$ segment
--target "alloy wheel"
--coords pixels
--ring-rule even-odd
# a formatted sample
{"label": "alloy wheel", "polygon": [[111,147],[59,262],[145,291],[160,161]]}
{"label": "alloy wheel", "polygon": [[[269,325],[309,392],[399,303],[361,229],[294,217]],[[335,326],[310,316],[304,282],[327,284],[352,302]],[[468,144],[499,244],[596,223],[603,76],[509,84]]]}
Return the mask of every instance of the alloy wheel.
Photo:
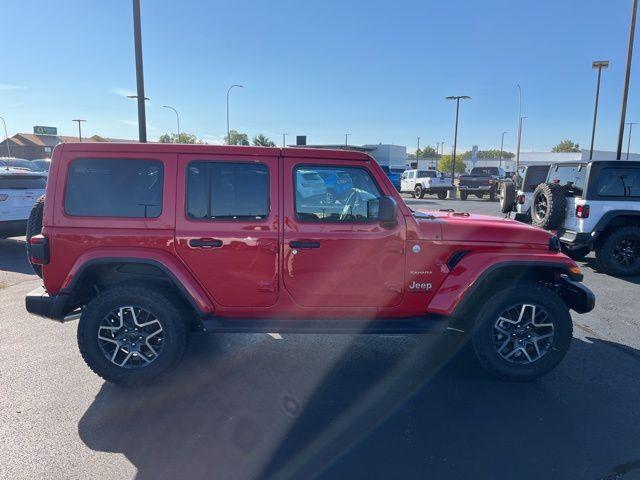
{"label": "alloy wheel", "polygon": [[543,193],[539,193],[536,198],[534,202],[535,208],[535,214],[538,220],[542,220],[546,217],[548,209],[548,204],[547,197]]}
{"label": "alloy wheel", "polygon": [[494,324],[493,332],[494,344],[499,355],[507,362],[524,365],[531,364],[539,360],[548,353],[553,343],[555,331],[554,323],[549,314],[542,306],[531,304],[517,304],[506,309],[500,314]]}
{"label": "alloy wheel", "polygon": [[120,367],[129,369],[145,367],[158,358],[162,351],[164,343],[164,331],[161,323],[154,314],[143,308],[135,306],[124,306],[113,310],[104,317],[98,329],[98,343],[103,354],[110,362]]}
{"label": "alloy wheel", "polygon": [[620,266],[624,268],[628,268],[636,264],[640,259],[640,239],[627,237],[621,239],[619,243],[613,248],[613,257]]}

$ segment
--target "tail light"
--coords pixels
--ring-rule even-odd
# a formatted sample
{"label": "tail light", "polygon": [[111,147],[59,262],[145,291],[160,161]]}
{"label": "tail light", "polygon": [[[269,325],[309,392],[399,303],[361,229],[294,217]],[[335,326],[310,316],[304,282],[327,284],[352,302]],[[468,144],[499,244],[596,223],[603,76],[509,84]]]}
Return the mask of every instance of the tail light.
{"label": "tail light", "polygon": [[590,210],[589,205],[577,205],[576,208],[576,217],[581,218],[588,218],[589,216]]}
{"label": "tail light", "polygon": [[42,235],[36,235],[31,237],[29,241],[30,251],[30,255],[32,263],[41,265],[45,265],[49,263],[49,247],[48,238]]}
{"label": "tail light", "polygon": [[521,205],[523,205],[525,202],[525,195],[523,194],[517,196],[517,203]]}

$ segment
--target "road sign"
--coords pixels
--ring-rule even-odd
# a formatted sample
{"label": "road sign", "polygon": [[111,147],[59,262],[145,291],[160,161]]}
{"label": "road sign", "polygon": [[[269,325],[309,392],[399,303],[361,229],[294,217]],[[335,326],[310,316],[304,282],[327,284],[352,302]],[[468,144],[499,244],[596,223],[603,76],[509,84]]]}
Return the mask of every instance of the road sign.
{"label": "road sign", "polygon": [[41,126],[34,126],[33,128],[34,134],[39,135],[49,135],[56,136],[57,134],[57,128],[55,127]]}

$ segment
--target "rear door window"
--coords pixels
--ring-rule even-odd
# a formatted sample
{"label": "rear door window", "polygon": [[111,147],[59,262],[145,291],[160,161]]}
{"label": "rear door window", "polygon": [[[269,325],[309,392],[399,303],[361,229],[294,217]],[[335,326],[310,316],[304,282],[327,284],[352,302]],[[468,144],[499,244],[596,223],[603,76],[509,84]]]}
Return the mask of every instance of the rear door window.
{"label": "rear door window", "polygon": [[15,189],[20,190],[41,190],[45,188],[46,184],[46,177],[21,175],[0,175],[0,190],[11,190]]}
{"label": "rear door window", "polygon": [[[268,168],[265,164],[253,163],[239,163],[208,161],[194,161],[189,164],[187,174],[187,217],[195,219],[224,220],[259,220],[267,218],[269,213],[269,175]],[[316,174],[314,179],[322,183],[321,178]]]}
{"label": "rear door window", "polygon": [[157,160],[135,159],[76,159],[69,166],[65,196],[65,212],[72,216],[147,218],[158,218],[162,211],[163,183],[163,164]]}
{"label": "rear door window", "polygon": [[533,192],[538,185],[545,182],[548,174],[549,168],[548,166],[528,166],[526,172],[525,177],[525,181],[524,192]]}
{"label": "rear door window", "polygon": [[548,181],[551,183],[556,183],[566,187],[567,194],[571,195],[580,196],[583,194],[586,169],[586,165],[558,165],[550,169],[548,176]]}
{"label": "rear door window", "polygon": [[599,174],[597,192],[598,196],[617,197],[640,197],[640,168],[621,168],[613,167],[611,168],[603,168]]}

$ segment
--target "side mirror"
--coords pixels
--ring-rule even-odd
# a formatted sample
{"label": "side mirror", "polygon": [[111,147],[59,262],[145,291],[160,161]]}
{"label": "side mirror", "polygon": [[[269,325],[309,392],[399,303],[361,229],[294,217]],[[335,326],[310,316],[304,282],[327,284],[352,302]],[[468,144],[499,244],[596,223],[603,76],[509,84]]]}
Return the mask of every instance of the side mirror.
{"label": "side mirror", "polygon": [[376,220],[387,226],[394,226],[397,222],[397,204],[393,197],[387,196],[383,196],[383,197],[372,199],[367,202],[367,218],[371,220]]}

